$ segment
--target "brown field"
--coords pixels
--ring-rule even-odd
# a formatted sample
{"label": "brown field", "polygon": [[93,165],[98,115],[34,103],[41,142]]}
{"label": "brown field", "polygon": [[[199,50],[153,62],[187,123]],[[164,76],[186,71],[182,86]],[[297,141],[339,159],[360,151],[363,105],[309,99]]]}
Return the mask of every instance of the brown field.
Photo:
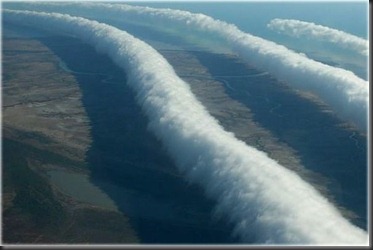
{"label": "brown field", "polygon": [[[38,40],[23,38],[3,38],[3,105],[2,109],[3,122],[3,241],[8,244],[67,243],[134,243],[139,242],[136,234],[129,225],[128,219],[114,207],[93,205],[79,200],[67,194],[51,181],[47,171],[56,170],[67,173],[74,173],[86,179],[89,173],[85,160],[85,155],[91,142],[89,120],[81,102],[81,93],[74,77],[59,67],[60,59]],[[93,193],[88,195],[94,196],[102,192],[97,188],[85,188]],[[66,185],[70,185],[69,180],[65,180]],[[112,202],[107,197],[107,203]]]}

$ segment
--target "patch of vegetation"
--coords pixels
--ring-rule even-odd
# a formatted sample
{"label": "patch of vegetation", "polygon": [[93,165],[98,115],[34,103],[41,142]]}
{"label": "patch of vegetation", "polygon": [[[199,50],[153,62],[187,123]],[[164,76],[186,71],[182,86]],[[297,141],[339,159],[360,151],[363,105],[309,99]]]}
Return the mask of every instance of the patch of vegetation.
{"label": "patch of vegetation", "polygon": [[57,230],[66,217],[66,213],[60,203],[55,197],[52,189],[48,182],[42,177],[36,173],[30,168],[27,160],[29,155],[27,148],[18,143],[8,139],[3,139],[3,189],[4,195],[7,193],[13,193],[14,199],[6,201],[9,204],[3,204],[8,208],[3,210],[3,238],[4,242],[27,242],[37,235],[44,235],[45,233]]}
{"label": "patch of vegetation", "polygon": [[71,221],[71,225],[64,234],[62,240],[69,243],[94,243],[98,244],[109,243],[113,244],[114,243],[129,243],[134,244],[139,242],[136,234],[131,227],[126,217],[117,212],[102,209],[95,207],[88,207],[84,208],[80,208],[75,210]]}
{"label": "patch of vegetation", "polygon": [[59,154],[52,152],[48,150],[41,149],[31,145],[19,142],[18,141],[34,140],[40,143],[46,145],[54,143],[50,138],[40,133],[33,132],[27,131],[27,132],[19,130],[12,128],[12,132],[16,133],[16,137],[17,141],[8,139],[8,143],[18,150],[21,155],[25,153],[29,154],[32,158],[37,160],[43,163],[47,163],[59,165],[65,167],[69,169],[76,169],[74,170],[82,169],[86,169],[87,167],[85,163],[80,161],[76,161]]}
{"label": "patch of vegetation", "polygon": [[62,201],[58,199],[55,192],[52,188],[47,179],[41,176],[30,167],[29,160],[34,160],[42,157],[44,152],[44,162],[49,163],[53,161],[58,164],[57,160],[62,160],[53,154],[41,150],[28,145],[5,138],[3,138],[3,239],[4,243],[95,243],[138,243],[138,239],[136,234],[131,227],[127,218],[118,212],[108,210],[93,206],[81,204],[78,208],[73,206],[66,209],[66,204]]}

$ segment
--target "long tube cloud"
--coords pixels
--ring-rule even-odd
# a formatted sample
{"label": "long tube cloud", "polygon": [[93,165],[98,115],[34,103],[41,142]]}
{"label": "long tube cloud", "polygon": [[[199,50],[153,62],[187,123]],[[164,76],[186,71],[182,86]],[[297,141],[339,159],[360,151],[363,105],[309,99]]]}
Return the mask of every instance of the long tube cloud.
{"label": "long tube cloud", "polygon": [[368,241],[366,232],[347,221],[332,204],[312,187],[293,172],[283,167],[263,153],[236,139],[232,133],[226,132],[198,101],[192,93],[187,83],[180,79],[165,59],[154,49],[142,41],[123,31],[108,25],[82,18],[61,14],[25,11],[4,10],[3,17],[5,21],[51,29],[57,31],[74,35],[93,46],[99,51],[106,54],[128,73],[128,85],[133,88],[137,94],[137,100],[149,119],[149,127],[163,143],[181,171],[192,181],[204,186],[207,194],[218,201],[217,209],[227,216],[235,226],[236,233],[246,242],[251,241],[270,244],[282,243],[303,244],[351,244],[366,245]]}
{"label": "long tube cloud", "polygon": [[57,3],[51,4],[39,3],[17,4],[16,8],[26,8],[48,10],[82,15],[95,16],[108,19],[119,16],[123,21],[133,21],[144,22],[167,27],[171,26],[185,33],[198,33],[224,41],[239,55],[250,64],[269,73],[293,87],[302,90],[308,91],[319,97],[333,109],[340,118],[351,122],[364,132],[367,132],[369,87],[368,82],[358,77],[350,71],[334,67],[309,59],[305,55],[296,53],[281,45],[243,32],[233,25],[212,18],[203,14],[194,14],[187,11],[141,7],[119,4],[83,3]]}
{"label": "long tube cloud", "polygon": [[291,19],[279,19],[277,18],[270,21],[267,25],[267,27],[280,33],[299,38],[299,37],[303,37],[320,41],[324,41],[332,43],[343,48],[352,50],[367,57],[369,53],[368,48],[368,41],[364,39],[348,33],[335,29],[320,25],[314,23]]}

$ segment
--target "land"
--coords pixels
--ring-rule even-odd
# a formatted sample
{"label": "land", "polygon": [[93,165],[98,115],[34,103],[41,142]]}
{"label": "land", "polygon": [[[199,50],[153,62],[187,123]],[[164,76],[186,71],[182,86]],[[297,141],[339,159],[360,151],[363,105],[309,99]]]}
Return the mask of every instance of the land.
{"label": "land", "polygon": [[233,132],[237,138],[243,141],[248,145],[264,152],[283,166],[293,171],[319,191],[323,195],[333,202],[344,216],[364,229],[367,225],[366,218],[366,187],[366,136],[351,125],[337,118],[328,105],[313,94],[292,89],[286,83],[280,82],[264,72],[259,71],[243,62],[236,56],[232,54],[219,54],[200,51],[170,50],[161,50],[162,55],[172,64],[178,75],[186,81],[197,98],[227,131]]}
{"label": "land", "polygon": [[[244,65],[234,55],[226,54],[217,56],[205,65],[202,64],[199,57],[203,56],[208,57],[208,55],[202,55],[202,52],[196,51],[185,52],[178,50],[163,50],[162,53],[175,68],[179,76],[183,78],[190,85],[193,92],[199,100],[226,130],[234,133],[237,138],[243,141],[247,144],[267,153],[268,156],[276,160],[282,165],[287,167],[292,170],[296,171],[305,178],[312,180],[318,179],[318,187],[322,190],[322,177],[306,169],[302,166],[300,157],[294,149],[274,136],[270,130],[266,129],[256,120],[255,113],[240,101],[229,96],[226,89],[232,88],[229,82],[239,82],[246,85],[251,75],[244,76],[245,73],[254,75],[259,74],[246,66],[245,70],[239,69]],[[230,68],[223,71],[215,78],[214,72],[210,72],[207,65],[215,60],[223,59],[232,61]],[[281,106],[271,102],[270,108],[274,114],[274,111]],[[253,93],[260,102],[265,102],[265,97],[259,97],[260,93]],[[244,75],[243,77],[233,78]],[[287,88],[284,85],[280,87]]]}
{"label": "land", "polygon": [[[129,90],[125,83],[125,74],[106,57],[100,55],[92,48],[76,39],[49,35],[35,38],[4,38],[4,73],[7,77],[4,81],[7,90],[2,94],[7,101],[3,103],[3,137],[4,149],[10,147],[3,160],[4,175],[8,176],[3,191],[7,208],[3,210],[4,226],[4,243],[136,243],[216,243],[238,242],[230,237],[231,228],[226,223],[211,217],[215,202],[206,198],[201,188],[186,182],[162,148],[161,143],[146,129],[147,121],[136,102],[134,93]],[[16,178],[18,170],[12,167],[12,161],[17,158],[23,159],[20,169],[28,173]],[[28,206],[29,202],[16,203],[17,198],[36,202],[36,210]],[[35,190],[30,193],[18,191],[24,180],[29,184],[21,190]],[[31,52],[35,50],[43,50],[47,55]],[[29,82],[30,76],[34,77],[35,81]],[[29,176],[33,181],[26,181]]]}
{"label": "land", "polygon": [[[158,141],[147,129],[147,119],[136,102],[135,95],[125,84],[125,74],[106,57],[100,56],[91,48],[74,39],[65,37],[41,37],[37,38],[17,37],[3,39],[3,238],[6,243],[166,243],[226,243],[238,241],[229,236],[233,229],[224,219],[218,222],[210,218],[216,202],[205,198],[202,188],[186,182]],[[269,156],[298,174],[337,204],[344,215],[363,227],[367,219],[354,214],[352,210],[364,215],[364,184],[357,180],[364,179],[366,174],[364,138],[348,125],[334,118],[329,108],[312,95],[295,91],[262,72],[258,72],[231,54],[216,54],[198,51],[163,49],[159,50],[175,69],[178,75],[187,82],[198,99],[224,128],[249,145],[267,153]]]}
{"label": "land", "polygon": [[[139,241],[136,234],[129,224],[127,217],[117,210],[113,202],[96,187],[88,181],[90,172],[86,162],[86,153],[91,143],[90,126],[89,119],[81,102],[81,92],[74,76],[62,70],[60,66],[60,59],[37,39],[27,38],[9,38],[3,37],[3,129],[3,225],[3,243],[103,243],[135,243]],[[70,182],[67,177],[58,183],[51,180],[51,173],[72,174],[86,181],[85,188],[93,198],[103,196],[98,204],[94,199],[84,200],[61,188],[64,186],[75,186],[79,189],[79,182]]]}

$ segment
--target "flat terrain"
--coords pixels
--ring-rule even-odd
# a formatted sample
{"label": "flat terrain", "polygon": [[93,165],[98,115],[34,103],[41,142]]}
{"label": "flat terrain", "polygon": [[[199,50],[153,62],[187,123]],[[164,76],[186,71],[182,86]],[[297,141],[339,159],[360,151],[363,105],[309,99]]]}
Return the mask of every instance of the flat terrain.
{"label": "flat terrain", "polygon": [[[136,102],[134,93],[126,85],[126,74],[114,65],[108,57],[100,55],[92,48],[73,38],[56,36],[19,37],[14,28],[10,28],[17,36],[3,36],[3,198],[4,242],[9,243],[186,243],[234,243],[238,240],[231,236],[232,227],[225,218],[214,218],[215,201],[206,198],[202,189],[187,182],[163,148],[161,143],[147,129],[147,119]],[[314,96],[292,90],[284,83],[278,82],[265,72],[259,72],[231,54],[217,54],[195,50],[167,49],[166,41],[162,41],[160,52],[176,70],[177,74],[187,82],[199,100],[224,128],[249,145],[263,151],[284,166],[293,170],[336,204],[345,216],[361,227],[366,227],[366,135],[361,134],[348,124],[340,121],[334,116],[330,109]]]}
{"label": "flat terrain", "polygon": [[161,50],[161,52],[172,65],[180,77],[184,79],[190,85],[193,92],[201,102],[226,130],[233,132],[235,136],[249,145],[267,153],[272,158],[299,175],[306,181],[310,183],[337,206],[345,216],[361,227],[366,228],[367,224],[366,210],[367,186],[366,182],[367,164],[366,136],[349,124],[338,119],[333,113],[328,106],[312,94],[293,90],[284,83],[278,81],[265,72],[261,72],[243,62],[236,56],[229,54],[216,54],[200,51]]}
{"label": "flat terrain", "polygon": [[25,39],[4,39],[3,48],[3,122],[4,136],[15,139],[23,134],[30,134],[30,140],[36,137],[40,139],[30,142],[34,145],[38,144],[39,148],[58,154],[74,161],[84,161],[85,154],[91,141],[89,133],[89,121],[86,113],[81,103],[81,95],[80,90],[73,76],[62,71],[58,65],[60,61],[51,51],[37,40]]}
{"label": "flat terrain", "polygon": [[[133,92],[127,88],[125,74],[106,57],[98,55],[96,51],[78,40],[65,37],[42,36],[37,38],[4,38],[3,57],[4,76],[3,129],[4,155],[4,204],[4,243],[133,243],[222,243],[233,242],[230,235],[231,229],[225,222],[212,218],[214,202],[206,198],[201,189],[185,181],[153,135],[147,131],[147,121],[135,101]],[[17,178],[18,169],[11,165],[15,164],[28,173]],[[32,207],[28,207],[29,201],[36,202]],[[27,200],[17,203],[18,198]],[[28,184],[22,185],[24,178]],[[43,53],[32,53],[36,50]],[[27,178],[33,178],[28,183]]]}
{"label": "flat terrain", "polygon": [[[91,142],[90,127],[89,120],[81,102],[81,92],[74,76],[62,70],[60,66],[61,61],[43,44],[38,40],[29,38],[9,38],[3,37],[3,46],[3,164],[3,243],[135,243],[139,240],[131,228],[126,217],[118,211],[113,202],[99,189],[88,181],[90,171],[86,163],[86,153]],[[68,178],[57,178],[56,173],[75,176],[87,181],[75,182]],[[65,186],[83,190],[82,197],[61,188]],[[103,196],[98,203],[95,199],[83,200],[87,195],[95,197]],[[51,179],[51,171],[55,177]],[[78,185],[85,183],[83,188]]]}

